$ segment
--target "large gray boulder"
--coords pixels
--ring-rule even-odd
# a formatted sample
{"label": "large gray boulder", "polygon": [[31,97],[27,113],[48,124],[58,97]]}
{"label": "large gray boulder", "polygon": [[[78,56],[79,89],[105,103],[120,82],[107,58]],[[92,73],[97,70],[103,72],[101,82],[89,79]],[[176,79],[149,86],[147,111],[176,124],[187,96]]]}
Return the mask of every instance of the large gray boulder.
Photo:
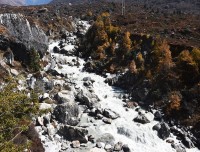
{"label": "large gray boulder", "polygon": [[144,115],[146,114],[140,114],[135,118],[133,119],[134,121],[142,124],[150,123],[150,120]]}
{"label": "large gray boulder", "polygon": [[100,101],[98,97],[98,96],[92,93],[87,90],[81,90],[76,96],[76,100],[82,104],[85,105],[89,108],[92,108],[96,106],[94,105],[98,105],[96,104]]}
{"label": "large gray boulder", "polygon": [[107,144],[114,145],[115,140],[113,136],[110,134],[108,133],[106,133],[102,135],[95,141],[97,142],[101,142]]}
{"label": "large gray boulder", "polygon": [[160,124],[160,129],[158,131],[158,135],[161,139],[165,140],[166,139],[170,136],[170,128],[167,123],[163,122]]}
{"label": "large gray boulder", "polygon": [[62,126],[61,125],[59,132],[63,137],[70,141],[74,141],[77,140],[81,143],[87,143],[88,141],[87,137],[86,135],[88,134],[88,130],[84,128],[72,126],[66,125]]}
{"label": "large gray boulder", "polygon": [[116,119],[120,117],[120,115],[114,111],[113,111],[110,109],[104,109],[103,114],[105,117],[113,119]]}
{"label": "large gray boulder", "polygon": [[61,104],[56,106],[53,112],[53,114],[56,120],[57,120],[61,123],[62,123],[74,126],[78,124],[79,120],[79,107],[76,103],[72,102],[67,102],[69,103]]}

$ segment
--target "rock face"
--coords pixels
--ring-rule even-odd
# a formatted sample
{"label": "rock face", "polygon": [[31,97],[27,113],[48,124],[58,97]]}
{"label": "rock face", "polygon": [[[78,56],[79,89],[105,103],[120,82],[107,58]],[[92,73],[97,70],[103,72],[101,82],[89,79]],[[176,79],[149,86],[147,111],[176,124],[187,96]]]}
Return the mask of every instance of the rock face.
{"label": "rock face", "polygon": [[15,6],[20,6],[25,5],[25,0],[1,0],[0,3],[1,4],[3,4]]}
{"label": "rock face", "polygon": [[[43,54],[46,52],[48,44],[48,39],[43,30],[38,27],[38,25],[30,24],[30,23],[23,15],[19,14],[0,14],[0,24],[1,24],[5,27],[6,27],[9,32],[10,35],[16,38],[16,42],[18,43],[22,43],[26,48],[26,50],[31,50],[29,49],[34,48],[42,54]],[[14,52],[13,52],[14,54],[16,53]]]}

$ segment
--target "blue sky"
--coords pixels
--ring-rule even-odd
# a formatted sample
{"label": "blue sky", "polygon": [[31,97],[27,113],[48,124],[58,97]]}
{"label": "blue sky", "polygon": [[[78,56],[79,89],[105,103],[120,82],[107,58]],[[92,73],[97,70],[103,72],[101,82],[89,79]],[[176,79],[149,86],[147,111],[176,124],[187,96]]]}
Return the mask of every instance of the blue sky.
{"label": "blue sky", "polygon": [[50,2],[51,1],[53,0],[26,0],[26,5],[33,5],[46,4]]}

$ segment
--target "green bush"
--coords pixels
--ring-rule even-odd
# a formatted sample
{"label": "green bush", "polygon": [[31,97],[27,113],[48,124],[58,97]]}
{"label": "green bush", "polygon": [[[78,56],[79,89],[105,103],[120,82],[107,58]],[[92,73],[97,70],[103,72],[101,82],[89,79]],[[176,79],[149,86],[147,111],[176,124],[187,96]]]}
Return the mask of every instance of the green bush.
{"label": "green bush", "polygon": [[30,145],[28,143],[24,143],[20,145],[15,145],[13,141],[15,140],[20,133],[28,129],[29,124],[30,126],[31,120],[31,116],[32,116],[38,112],[38,98],[36,94],[32,93],[30,97],[27,96],[27,92],[23,91],[18,91],[17,87],[17,83],[13,80],[10,80],[6,86],[0,91],[0,123],[1,121],[0,128],[0,151],[7,152],[13,152],[22,151],[22,149],[26,148]]}
{"label": "green bush", "polygon": [[32,72],[37,72],[41,69],[40,62],[40,57],[37,51],[33,48],[31,48],[30,52],[30,56],[29,67]]}

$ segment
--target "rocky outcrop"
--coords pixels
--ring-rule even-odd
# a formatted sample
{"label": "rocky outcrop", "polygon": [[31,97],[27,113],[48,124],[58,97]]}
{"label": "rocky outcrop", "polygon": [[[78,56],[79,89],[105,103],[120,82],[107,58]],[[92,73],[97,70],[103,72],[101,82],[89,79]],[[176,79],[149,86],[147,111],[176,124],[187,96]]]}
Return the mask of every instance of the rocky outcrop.
{"label": "rocky outcrop", "polygon": [[[20,14],[8,14],[4,13],[6,14],[0,14],[0,24],[1,24],[5,27],[6,27],[9,32],[10,36],[14,38],[15,42],[14,44],[12,43],[10,43],[11,50],[13,47],[13,53],[17,55],[19,58],[20,56],[24,57],[23,53],[27,54],[26,51],[32,49],[30,48],[35,48],[41,55],[45,53],[48,47],[48,39],[43,30],[36,24],[31,24],[26,18],[26,17]],[[9,42],[4,40],[4,39],[1,40],[6,42],[3,43],[8,44],[9,44]],[[22,53],[16,52],[22,49],[21,52]],[[15,47],[12,46],[15,45]]]}

